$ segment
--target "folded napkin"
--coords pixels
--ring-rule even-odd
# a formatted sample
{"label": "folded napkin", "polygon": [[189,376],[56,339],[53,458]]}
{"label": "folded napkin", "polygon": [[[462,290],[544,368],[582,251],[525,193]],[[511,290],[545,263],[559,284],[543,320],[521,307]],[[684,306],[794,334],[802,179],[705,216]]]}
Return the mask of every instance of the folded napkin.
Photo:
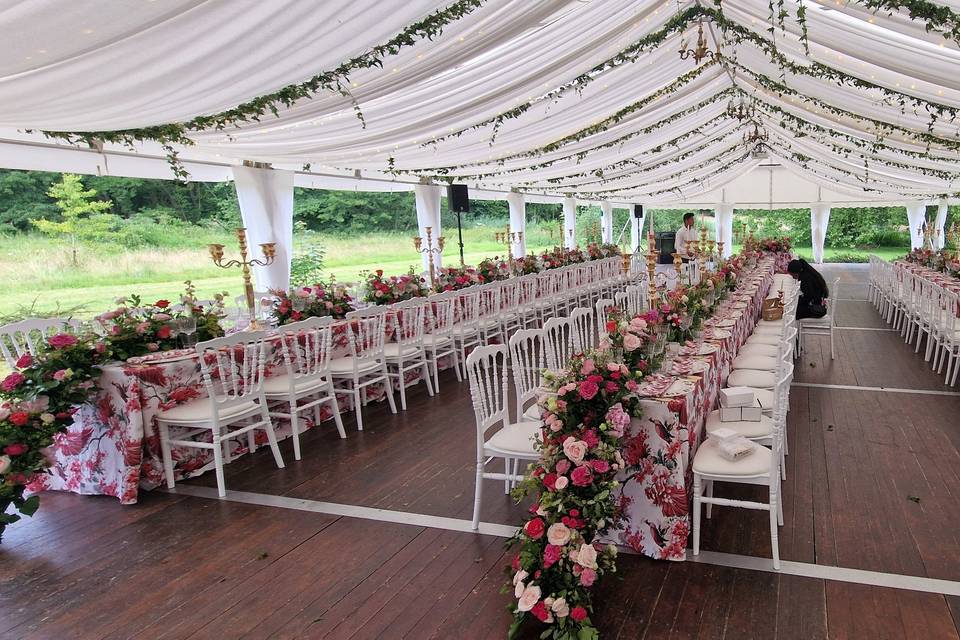
{"label": "folded napkin", "polygon": [[731,438],[718,439],[716,446],[719,454],[726,459],[733,461],[744,457],[752,453],[758,445],[744,437],[739,435]]}
{"label": "folded napkin", "polygon": [[194,356],[196,354],[196,350],[192,348],[179,349],[153,353],[142,356],[132,357],[125,360],[129,364],[142,364],[154,362],[161,362],[184,359]]}
{"label": "folded napkin", "polygon": [[638,395],[651,397],[661,395],[666,392],[675,381],[674,377],[662,374],[655,374],[645,378],[638,390]]}

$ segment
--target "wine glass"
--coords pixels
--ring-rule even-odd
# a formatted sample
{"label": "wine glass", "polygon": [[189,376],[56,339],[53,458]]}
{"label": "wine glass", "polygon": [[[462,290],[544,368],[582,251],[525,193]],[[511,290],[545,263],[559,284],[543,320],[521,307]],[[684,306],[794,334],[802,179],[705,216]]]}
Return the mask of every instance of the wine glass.
{"label": "wine glass", "polygon": [[178,338],[181,332],[180,323],[178,319],[173,319],[165,324],[170,328],[170,340],[176,344],[180,344]]}
{"label": "wine glass", "polygon": [[179,323],[180,333],[185,336],[184,343],[186,347],[193,347],[195,343],[194,335],[197,329],[196,322],[196,318],[192,316],[186,316],[179,319]]}

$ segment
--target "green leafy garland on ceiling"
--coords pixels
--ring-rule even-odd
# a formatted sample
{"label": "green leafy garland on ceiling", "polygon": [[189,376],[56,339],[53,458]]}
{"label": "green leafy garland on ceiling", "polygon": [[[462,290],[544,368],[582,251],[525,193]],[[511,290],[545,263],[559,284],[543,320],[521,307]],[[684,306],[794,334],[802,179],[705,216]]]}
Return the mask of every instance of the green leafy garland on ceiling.
{"label": "green leafy garland on ceiling", "polygon": [[85,143],[91,146],[99,146],[106,142],[132,146],[138,142],[153,141],[161,144],[178,178],[184,178],[188,175],[179,160],[174,145],[191,146],[193,142],[188,133],[209,130],[222,130],[228,127],[237,127],[246,122],[257,121],[269,112],[278,117],[280,107],[290,107],[298,100],[312,97],[323,91],[336,91],[351,98],[355,110],[363,123],[359,105],[349,92],[347,79],[352,72],[375,67],[382,68],[384,59],[424,39],[431,39],[441,33],[446,26],[469,14],[484,4],[485,0],[458,0],[406,28],[389,40],[356,57],[344,62],[334,70],[320,73],[303,82],[288,85],[274,92],[259,97],[222,112],[197,117],[188,121],[134,129],[91,132],[74,132],[42,131],[45,136],[73,143]]}
{"label": "green leafy garland on ceiling", "polygon": [[[733,168],[738,166],[749,160],[751,156],[749,152],[745,152],[737,159],[714,171],[679,185],[641,194],[644,198],[651,198],[668,193],[677,192],[681,199],[687,197],[683,190],[691,186],[699,186],[717,176],[729,171]],[[576,194],[577,196],[586,199],[602,199],[591,192]],[[609,197],[608,193],[603,197]],[[709,190],[709,188],[703,190]]]}
{"label": "green leafy garland on ceiling", "polygon": [[960,14],[955,12],[949,7],[940,5],[924,0],[851,0],[853,4],[858,4],[875,11],[883,11],[890,15],[898,13],[901,9],[906,10],[911,20],[924,22],[926,30],[942,33],[956,42],[960,44]]}

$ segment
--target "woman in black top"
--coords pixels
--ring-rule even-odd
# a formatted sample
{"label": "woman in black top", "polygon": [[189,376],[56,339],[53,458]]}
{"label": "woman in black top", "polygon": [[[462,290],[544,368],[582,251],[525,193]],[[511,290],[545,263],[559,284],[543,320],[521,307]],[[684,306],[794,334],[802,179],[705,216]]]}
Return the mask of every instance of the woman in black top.
{"label": "woman in black top", "polygon": [[821,274],[801,258],[790,261],[787,272],[800,283],[800,294],[796,314],[797,319],[808,318],[820,318],[827,314],[825,299],[829,297],[829,291],[825,281]]}

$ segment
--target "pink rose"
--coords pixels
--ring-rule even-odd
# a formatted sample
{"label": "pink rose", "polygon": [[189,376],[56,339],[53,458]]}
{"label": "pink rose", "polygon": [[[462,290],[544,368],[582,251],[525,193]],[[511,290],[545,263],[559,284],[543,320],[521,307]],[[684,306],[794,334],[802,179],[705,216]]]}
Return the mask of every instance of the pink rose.
{"label": "pink rose", "polygon": [[33,358],[29,353],[23,355],[16,361],[15,366],[16,368],[21,369],[27,368],[33,364]]}
{"label": "pink rose", "polygon": [[569,471],[572,466],[569,460],[562,459],[556,463],[555,469],[558,474],[565,474]]}
{"label": "pink rose", "polygon": [[4,454],[11,456],[17,456],[27,452],[28,448],[27,444],[19,443],[7,445],[4,449]]}
{"label": "pink rose", "polygon": [[599,473],[606,473],[610,468],[608,461],[596,459],[591,461],[591,466],[594,472]]}
{"label": "pink rose", "polygon": [[589,466],[584,465],[576,468],[571,474],[571,480],[575,486],[589,486],[593,480],[592,472]]}
{"label": "pink rose", "polygon": [[62,369],[57,371],[53,374],[53,378],[58,381],[61,381],[68,378],[72,376],[72,371],[69,369]]}
{"label": "pink rose", "polygon": [[156,342],[146,343],[146,349],[147,347],[148,351],[154,352],[159,350],[159,346]]}
{"label": "pink rose", "polygon": [[598,566],[597,563],[597,552],[595,548],[592,544],[582,543],[577,553],[577,563],[586,569],[591,569],[596,570]]}
{"label": "pink rose", "polygon": [[588,450],[587,443],[570,436],[563,443],[563,450],[565,455],[575,464],[579,464],[584,458]]}
{"label": "pink rose", "polygon": [[541,590],[539,586],[533,585],[529,585],[523,591],[518,602],[518,611],[524,612],[529,611],[539,602],[541,595]]}
{"label": "pink rose", "polygon": [[547,529],[547,539],[550,545],[555,545],[559,548],[565,545],[570,541],[571,535],[571,530],[565,525],[561,523],[555,523]]}
{"label": "pink rose", "polygon": [[4,455],[0,457],[0,475],[4,474],[10,469],[11,465],[11,460],[9,456]]}
{"label": "pink rose", "polygon": [[579,388],[579,393],[584,400],[589,400],[595,397],[599,390],[598,384],[588,380],[580,383]]}
{"label": "pink rose", "polygon": [[580,582],[582,586],[588,587],[592,586],[595,581],[597,577],[596,572],[592,569],[584,568],[580,575]]}
{"label": "pink rose", "polygon": [[52,336],[48,339],[48,344],[55,348],[62,348],[74,345],[79,341],[74,335],[65,333],[60,333]]}
{"label": "pink rose", "polygon": [[543,563],[544,568],[548,568],[557,562],[561,559],[561,547],[553,544],[548,544],[544,550]]}
{"label": "pink rose", "polygon": [[0,384],[0,388],[4,391],[12,391],[21,385],[26,379],[24,375],[18,372],[12,372],[6,376]]}
{"label": "pink rose", "polygon": [[595,371],[596,369],[594,361],[591,359],[585,359],[582,366],[581,371],[582,375],[587,375]]}
{"label": "pink rose", "polygon": [[146,333],[150,328],[150,322],[141,322],[136,325],[135,328],[136,333],[142,335]]}
{"label": "pink rose", "polygon": [[566,476],[561,475],[556,478],[553,488],[556,492],[564,489],[568,486],[568,480]]}
{"label": "pink rose", "polygon": [[641,347],[642,343],[639,337],[632,333],[628,332],[624,335],[623,343],[624,341],[624,349],[627,351],[633,351]]}

